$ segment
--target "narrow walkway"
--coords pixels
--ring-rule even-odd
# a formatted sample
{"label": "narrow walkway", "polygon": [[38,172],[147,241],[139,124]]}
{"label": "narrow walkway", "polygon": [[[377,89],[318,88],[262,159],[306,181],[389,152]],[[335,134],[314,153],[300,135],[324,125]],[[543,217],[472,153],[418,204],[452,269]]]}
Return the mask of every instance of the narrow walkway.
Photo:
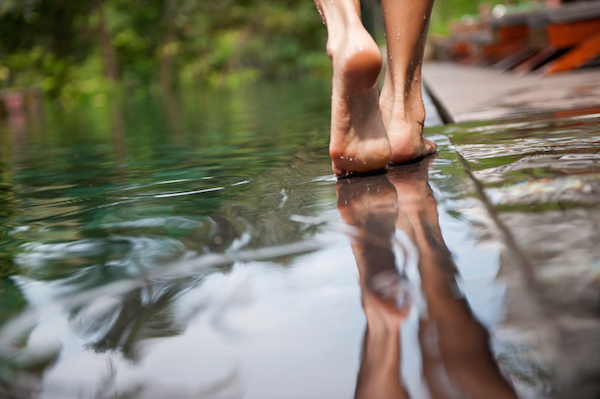
{"label": "narrow walkway", "polygon": [[520,118],[542,113],[561,113],[574,110],[590,109],[590,113],[600,112],[600,70],[596,68],[543,77],[534,73],[521,76],[509,72],[502,73],[492,69],[484,69],[445,62],[430,62],[423,65],[423,77],[425,85],[438,105],[446,111],[445,120],[456,123]]}

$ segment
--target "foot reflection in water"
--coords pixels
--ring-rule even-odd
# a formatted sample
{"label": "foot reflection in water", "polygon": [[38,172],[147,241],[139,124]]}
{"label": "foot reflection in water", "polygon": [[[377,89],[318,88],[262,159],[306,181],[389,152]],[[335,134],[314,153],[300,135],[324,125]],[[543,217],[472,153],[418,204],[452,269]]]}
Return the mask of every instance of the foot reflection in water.
{"label": "foot reflection in water", "polygon": [[[367,322],[355,398],[419,398],[427,390],[431,398],[517,398],[515,391],[501,374],[488,346],[489,334],[475,319],[465,299],[460,297],[455,278],[457,272],[442,236],[438,221],[437,204],[428,182],[428,167],[434,157],[430,157],[418,163],[396,168],[383,175],[341,180],[336,185],[339,212],[344,220],[352,229],[352,247],[358,268],[363,307]],[[413,393],[408,387],[415,385],[403,380],[401,367],[416,363],[401,358],[409,353],[416,353],[407,349],[404,355],[400,337],[402,329],[412,311],[419,312],[418,339],[422,368],[421,380],[426,385]],[[397,268],[394,248],[397,237],[404,233],[411,240],[418,253],[418,268],[422,301],[415,300],[420,295],[410,295],[411,288],[402,266]]]}

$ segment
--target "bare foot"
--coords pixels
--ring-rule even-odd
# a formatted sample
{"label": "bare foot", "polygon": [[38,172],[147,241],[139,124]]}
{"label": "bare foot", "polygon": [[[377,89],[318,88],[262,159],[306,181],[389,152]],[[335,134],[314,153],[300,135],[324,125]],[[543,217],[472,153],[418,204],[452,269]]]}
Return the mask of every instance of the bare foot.
{"label": "bare foot", "polygon": [[425,119],[425,112],[419,80],[410,76],[411,82],[407,84],[408,88],[398,93],[399,89],[394,89],[390,73],[386,73],[386,77],[380,99],[380,105],[383,119],[391,146],[391,155],[390,162],[396,164],[407,163],[437,151],[437,144],[423,137],[423,127]]}
{"label": "bare foot", "polygon": [[348,25],[343,34],[334,42],[331,36],[327,46],[333,66],[331,135],[329,149],[332,160],[332,168],[335,175],[340,176],[357,172],[362,173],[385,169],[390,159],[391,150],[379,108],[379,102],[376,84],[382,62],[380,51],[375,42],[358,20]]}
{"label": "bare foot", "polygon": [[393,251],[394,224],[398,214],[397,201],[398,194],[390,182],[387,173],[375,176],[339,179],[336,185],[336,193],[338,197],[338,209],[344,221],[355,229],[352,241],[352,248],[357,263],[363,300],[363,305],[370,329],[378,330],[383,329],[387,331],[398,330],[408,314],[410,301],[409,294],[397,268]]}
{"label": "bare foot", "polygon": [[345,223],[356,228],[356,235],[363,240],[368,239],[384,247],[391,246],[391,242],[394,231],[394,222],[398,213],[397,202],[397,194],[386,173],[377,176],[361,177],[352,177],[348,179],[338,179],[335,187],[338,200],[338,210]]}

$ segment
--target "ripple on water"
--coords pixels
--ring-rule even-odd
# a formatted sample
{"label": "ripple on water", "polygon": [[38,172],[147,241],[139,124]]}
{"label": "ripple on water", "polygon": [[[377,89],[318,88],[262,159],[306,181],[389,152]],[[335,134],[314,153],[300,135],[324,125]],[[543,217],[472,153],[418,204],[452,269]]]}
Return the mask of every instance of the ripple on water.
{"label": "ripple on water", "polygon": [[569,137],[560,139],[546,140],[542,137],[538,139],[522,139],[511,142],[504,142],[484,144],[464,144],[457,146],[458,152],[468,161],[477,163],[485,159],[506,157],[513,156],[521,156],[529,154],[537,154],[553,152],[564,152],[586,150],[600,146],[600,136],[594,136],[596,137],[576,138]]}
{"label": "ripple on water", "polygon": [[[365,327],[351,239],[355,233],[341,223],[331,166],[326,147],[329,120],[327,99],[313,106],[315,114],[298,112],[300,97],[295,89],[291,94],[295,115],[309,115],[298,124],[299,117],[271,117],[285,107],[276,102],[270,110],[257,103],[255,92],[247,105],[236,95],[229,106],[240,113],[229,117],[233,122],[219,131],[228,119],[215,117],[201,107],[188,112],[202,115],[188,139],[140,129],[145,134],[129,138],[130,149],[119,165],[107,170],[97,166],[110,161],[90,162],[86,172],[70,166],[75,182],[39,192],[24,199],[38,214],[18,216],[10,231],[23,242],[14,254],[23,274],[13,278],[31,304],[0,335],[0,359],[15,359],[15,369],[30,370],[23,359],[40,359],[38,370],[44,370],[43,381],[28,373],[43,395],[65,397],[122,396],[134,391],[141,396],[171,397],[219,396],[287,397],[290,390],[305,398],[353,396]],[[472,207],[459,199],[467,194],[463,170],[445,136],[435,135],[441,154],[430,174],[445,238],[465,281],[461,286],[479,319],[492,326],[497,320],[501,301],[490,284],[497,272],[497,250],[481,247],[463,207]],[[417,256],[408,236],[397,231],[394,242],[395,258],[413,285],[402,286],[416,304],[425,305],[418,291]],[[375,280],[375,288],[387,295],[394,293],[394,275]],[[419,345],[411,345],[407,352],[418,359]],[[180,158],[172,149],[180,147],[185,156]],[[178,146],[165,146],[164,141],[174,141]],[[31,187],[49,184],[29,181]],[[231,385],[240,390],[229,395]],[[0,378],[5,369],[0,361]],[[258,117],[249,124],[244,119]],[[50,179],[59,173],[43,175]],[[87,172],[95,177],[86,181]]]}
{"label": "ripple on water", "polygon": [[495,125],[485,130],[484,143],[479,142],[482,137],[477,135],[470,138],[469,133],[457,131],[452,134],[458,144],[455,149],[468,163],[473,176],[482,184],[494,204],[510,205],[521,204],[525,205],[540,204],[578,203],[589,206],[598,203],[600,198],[600,188],[598,184],[600,173],[600,131],[598,127],[600,120],[596,117],[542,122],[534,125],[520,124]]}
{"label": "ripple on water", "polygon": [[508,179],[512,175],[517,174],[518,178],[523,176],[519,172],[524,171],[531,176],[536,173],[536,169],[548,170],[554,173],[567,174],[583,174],[600,170],[600,154],[591,151],[586,152],[563,154],[544,154],[525,156],[511,163],[502,164],[502,165],[474,171],[473,174],[477,179],[487,184],[498,183]]}
{"label": "ripple on water", "polygon": [[578,176],[569,176],[549,178],[542,178],[510,184],[506,184],[499,188],[489,188],[485,191],[495,205],[528,204],[568,203],[586,205],[598,205],[600,198],[600,174],[587,175]]}
{"label": "ripple on water", "polygon": [[[160,238],[127,236],[129,237],[114,237],[103,239],[84,239],[70,242],[54,243],[40,243],[32,242],[22,245],[20,252],[15,257],[15,263],[21,267],[25,275],[38,279],[51,280],[68,278],[76,274],[81,276],[81,271],[85,270],[84,274],[92,275],[97,271],[105,273],[105,282],[115,278],[127,278],[138,277],[145,274],[149,269],[158,268],[165,263],[182,257],[186,250],[178,239]],[[101,283],[95,279],[89,279],[85,287],[93,286],[92,280]]]}
{"label": "ripple on water", "polygon": [[204,177],[197,179],[183,179],[164,181],[126,187],[109,192],[112,196],[118,196],[118,192],[127,194],[127,198],[153,197],[154,198],[166,198],[189,195],[200,194],[213,191],[225,190],[229,187],[234,187],[250,183],[251,179],[241,176],[227,176],[216,179],[213,177]]}

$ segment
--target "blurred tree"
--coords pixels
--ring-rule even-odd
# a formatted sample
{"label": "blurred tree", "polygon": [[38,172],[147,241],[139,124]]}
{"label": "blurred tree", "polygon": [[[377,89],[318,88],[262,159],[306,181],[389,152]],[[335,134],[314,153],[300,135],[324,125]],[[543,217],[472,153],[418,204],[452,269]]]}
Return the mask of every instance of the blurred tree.
{"label": "blurred tree", "polygon": [[[55,96],[63,89],[88,91],[102,86],[100,72],[95,63],[104,64],[104,74],[108,81],[118,81],[120,77],[128,83],[146,84],[157,81],[164,88],[179,82],[199,82],[211,85],[233,85],[260,78],[289,78],[308,71],[329,71],[329,64],[324,52],[326,32],[312,2],[285,0],[233,0],[211,1],[179,0],[95,0],[91,2],[77,2],[66,0],[3,0],[0,4],[0,66],[0,83],[4,86],[24,86],[36,84]],[[86,84],[77,84],[86,79]]]}
{"label": "blurred tree", "polygon": [[[487,1],[485,0],[435,0],[430,25],[430,30],[432,33],[445,35],[449,33],[448,26],[450,22],[460,19],[464,14],[473,14],[477,13],[479,4]],[[493,5],[499,3],[507,3],[511,0],[497,0],[489,2]]]}
{"label": "blurred tree", "polygon": [[75,2],[67,0],[3,0],[0,4],[0,29],[2,40],[0,49],[10,52],[20,48],[28,49],[37,45],[41,45],[56,54],[63,56],[74,56],[80,58],[86,54],[84,44],[87,39],[80,36],[81,30],[79,25],[81,18],[90,12],[92,6],[87,2]]}
{"label": "blurred tree", "polygon": [[82,61],[88,56],[91,48],[87,45],[91,32],[82,24],[91,10],[90,2],[75,2],[67,0],[3,0],[0,4],[0,61],[8,70],[8,74],[2,82],[3,86],[14,85],[25,85],[49,77],[51,78],[45,82],[47,91],[56,93],[69,79],[72,65]]}
{"label": "blurred tree", "polygon": [[264,77],[269,79],[295,76],[308,70],[321,69],[328,61],[323,51],[325,44],[326,32],[312,2],[239,0],[207,1],[201,2],[189,0],[111,0],[118,16],[113,27],[118,60],[129,77],[146,81],[156,79],[165,87],[177,81],[194,82],[207,82],[211,84],[224,84]]}
{"label": "blurred tree", "polygon": [[95,0],[95,12],[97,13],[98,23],[97,25],[99,41],[103,57],[106,76],[112,83],[118,82],[118,73],[116,57],[111,35],[108,30],[104,7],[105,0]]}
{"label": "blurred tree", "polygon": [[[179,84],[200,84],[233,86],[261,78],[271,79],[292,78],[307,72],[330,73],[331,68],[325,52],[326,31],[312,1],[305,0],[115,0],[74,1],[69,0],[1,0],[0,8],[0,86],[38,85],[51,94],[96,93],[107,88],[107,82],[120,80],[129,85],[145,85],[157,83],[164,89]],[[463,14],[476,12],[479,0],[436,0],[431,26],[433,33],[445,33],[447,21],[459,18]],[[364,0],[365,19],[374,32],[381,31],[378,0]]]}

